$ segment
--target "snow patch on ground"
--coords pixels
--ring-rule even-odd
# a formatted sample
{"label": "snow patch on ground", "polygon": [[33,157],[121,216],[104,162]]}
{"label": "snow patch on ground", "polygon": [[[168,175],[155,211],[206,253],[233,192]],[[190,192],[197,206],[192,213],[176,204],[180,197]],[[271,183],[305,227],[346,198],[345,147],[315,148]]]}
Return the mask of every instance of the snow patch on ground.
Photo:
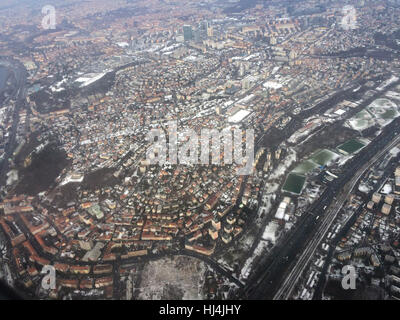
{"label": "snow patch on ground", "polygon": [[241,271],[240,280],[244,280],[247,279],[250,274],[250,270],[251,271],[254,259],[260,255],[266,250],[267,250],[268,242],[261,240],[255,250],[252,256],[246,260],[246,261]]}
{"label": "snow patch on ground", "polygon": [[297,161],[297,157],[296,153],[293,149],[289,148],[288,151],[288,153],[285,159],[275,170],[270,176],[270,179],[278,179],[283,176],[291,165]]}

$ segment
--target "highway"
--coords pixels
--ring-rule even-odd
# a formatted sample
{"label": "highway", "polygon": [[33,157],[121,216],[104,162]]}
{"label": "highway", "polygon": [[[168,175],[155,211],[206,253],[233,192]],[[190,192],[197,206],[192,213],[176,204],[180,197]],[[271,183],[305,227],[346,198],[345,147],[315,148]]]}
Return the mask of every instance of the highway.
{"label": "highway", "polygon": [[26,93],[26,89],[25,85],[27,76],[25,68],[21,64],[15,65],[11,64],[10,62],[6,62],[6,64],[14,74],[17,82],[17,85],[14,91],[16,103],[13,111],[12,118],[12,126],[10,130],[10,137],[5,149],[4,161],[0,166],[0,185],[5,185],[6,175],[9,169],[9,163],[8,159],[12,157],[12,154],[15,149],[17,145],[16,137],[17,129],[19,121],[19,112],[20,108],[24,105],[25,101]]}

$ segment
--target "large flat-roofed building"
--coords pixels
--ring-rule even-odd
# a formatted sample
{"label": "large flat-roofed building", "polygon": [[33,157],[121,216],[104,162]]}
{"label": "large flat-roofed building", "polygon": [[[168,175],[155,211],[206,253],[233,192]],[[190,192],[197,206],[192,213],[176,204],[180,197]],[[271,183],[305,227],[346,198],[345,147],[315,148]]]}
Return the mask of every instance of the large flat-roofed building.
{"label": "large flat-roofed building", "polygon": [[394,195],[393,194],[389,194],[385,196],[385,203],[390,204],[388,205],[392,205],[395,199]]}
{"label": "large flat-roofed building", "polygon": [[381,212],[386,215],[389,215],[391,211],[391,207],[392,209],[391,205],[385,203],[382,207],[382,208]]}
{"label": "large flat-roofed building", "polygon": [[373,210],[375,206],[375,203],[373,201],[369,201],[367,205],[367,207],[369,210]]}
{"label": "large flat-roofed building", "polygon": [[372,201],[375,203],[379,203],[381,201],[382,197],[382,195],[378,193],[374,193],[372,197]]}
{"label": "large flat-roofed building", "polygon": [[244,110],[242,109],[238,111],[230,117],[228,118],[228,122],[231,123],[239,123],[241,122],[251,114],[251,111],[247,110]]}

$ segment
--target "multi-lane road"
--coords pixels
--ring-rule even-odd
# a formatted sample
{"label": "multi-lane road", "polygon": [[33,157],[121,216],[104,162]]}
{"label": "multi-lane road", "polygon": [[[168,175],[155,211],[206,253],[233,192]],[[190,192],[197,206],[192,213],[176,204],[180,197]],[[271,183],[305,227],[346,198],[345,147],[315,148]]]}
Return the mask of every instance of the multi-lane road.
{"label": "multi-lane road", "polygon": [[0,185],[5,185],[6,175],[9,168],[9,164],[8,159],[11,158],[12,154],[16,147],[16,137],[17,129],[19,121],[19,111],[25,102],[26,92],[26,80],[27,76],[25,68],[21,64],[15,65],[10,62],[6,61],[7,62],[1,62],[9,68],[10,72],[13,72],[16,80],[16,86],[14,90],[14,99],[16,100],[15,107],[12,114],[12,125],[10,131],[10,137],[5,149],[4,161],[0,166]]}

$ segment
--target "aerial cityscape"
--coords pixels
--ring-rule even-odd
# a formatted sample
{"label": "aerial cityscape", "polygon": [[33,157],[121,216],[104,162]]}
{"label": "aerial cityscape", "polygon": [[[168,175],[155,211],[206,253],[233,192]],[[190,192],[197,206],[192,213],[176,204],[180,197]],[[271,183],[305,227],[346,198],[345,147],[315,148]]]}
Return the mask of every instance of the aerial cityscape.
{"label": "aerial cityscape", "polygon": [[85,300],[400,300],[400,0],[85,0],[2,0],[0,4],[0,280],[25,299]]}

